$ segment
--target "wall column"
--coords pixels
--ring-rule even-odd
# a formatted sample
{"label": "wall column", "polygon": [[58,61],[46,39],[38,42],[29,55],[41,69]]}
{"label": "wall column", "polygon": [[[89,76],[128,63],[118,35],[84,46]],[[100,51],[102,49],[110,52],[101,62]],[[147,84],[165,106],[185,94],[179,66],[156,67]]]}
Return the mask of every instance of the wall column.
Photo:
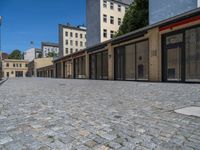
{"label": "wall column", "polygon": [[65,77],[63,75],[63,61],[59,62],[61,63],[61,72],[60,70],[61,74],[61,78]]}
{"label": "wall column", "polygon": [[33,61],[34,69],[34,77],[37,77],[37,68],[36,70],[37,66],[37,62]]}
{"label": "wall column", "polygon": [[108,79],[110,80],[114,80],[114,50],[110,42],[108,45]]}
{"label": "wall column", "polygon": [[89,71],[89,63],[90,65],[89,59],[89,55],[86,51],[85,53],[85,61],[86,65],[85,63],[86,67],[85,65],[86,73],[86,79],[89,79],[90,74]]}
{"label": "wall column", "polygon": [[71,63],[71,78],[74,79],[74,58],[72,58],[71,61],[70,65]]}
{"label": "wall column", "polygon": [[161,49],[159,45],[160,42],[159,29],[157,28],[153,29],[152,29],[148,32],[149,36],[149,80],[152,81],[161,81],[161,65],[162,67],[161,60]]}
{"label": "wall column", "polygon": [[56,63],[54,61],[53,66],[53,78],[56,78]]}

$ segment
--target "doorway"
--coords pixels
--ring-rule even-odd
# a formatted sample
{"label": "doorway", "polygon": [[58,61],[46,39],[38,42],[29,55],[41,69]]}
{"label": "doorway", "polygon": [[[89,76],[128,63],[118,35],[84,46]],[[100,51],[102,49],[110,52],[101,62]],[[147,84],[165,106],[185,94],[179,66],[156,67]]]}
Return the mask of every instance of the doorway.
{"label": "doorway", "polygon": [[178,34],[169,35],[164,37],[164,46],[163,61],[164,59],[163,66],[163,80],[167,82],[182,82],[186,79],[183,78],[185,77],[184,74],[185,71],[184,66],[184,58],[183,33],[176,33]]}

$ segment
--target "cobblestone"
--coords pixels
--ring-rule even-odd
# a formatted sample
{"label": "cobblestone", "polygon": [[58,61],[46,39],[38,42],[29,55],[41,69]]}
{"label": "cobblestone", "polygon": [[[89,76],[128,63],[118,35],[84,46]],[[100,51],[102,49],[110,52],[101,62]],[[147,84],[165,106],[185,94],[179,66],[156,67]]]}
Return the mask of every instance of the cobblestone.
{"label": "cobblestone", "polygon": [[48,79],[36,78],[27,78],[25,79],[10,79],[0,86],[0,150],[16,150],[20,149],[41,150],[93,150],[110,150],[114,149],[119,150],[150,150],[200,150],[200,118],[175,113],[173,110],[191,106],[200,106],[200,84],[182,84],[135,82],[101,81],[83,80]]}

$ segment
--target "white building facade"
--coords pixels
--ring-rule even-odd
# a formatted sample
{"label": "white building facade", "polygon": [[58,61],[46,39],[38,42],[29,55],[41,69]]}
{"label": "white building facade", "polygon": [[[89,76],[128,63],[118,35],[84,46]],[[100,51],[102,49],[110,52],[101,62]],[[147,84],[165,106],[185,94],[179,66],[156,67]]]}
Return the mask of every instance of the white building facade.
{"label": "white building facade", "polygon": [[86,17],[87,29],[87,47],[89,47],[112,38],[118,30],[123,20],[126,10],[133,1],[134,0],[95,0],[97,1],[91,0],[87,0],[87,5],[86,3],[87,11]]}
{"label": "white building facade", "polygon": [[58,56],[59,52],[59,45],[56,43],[44,42],[43,41],[41,45],[42,53],[44,58],[47,57],[48,57],[49,53],[53,53]]}
{"label": "white building facade", "polygon": [[36,58],[38,58],[42,56],[42,52],[41,49],[36,48],[32,48],[27,50],[24,52],[24,60],[31,61],[35,59]]}
{"label": "white building facade", "polygon": [[79,26],[75,27],[68,25],[59,25],[59,56],[65,56],[76,52],[86,48],[86,28],[84,27]]}

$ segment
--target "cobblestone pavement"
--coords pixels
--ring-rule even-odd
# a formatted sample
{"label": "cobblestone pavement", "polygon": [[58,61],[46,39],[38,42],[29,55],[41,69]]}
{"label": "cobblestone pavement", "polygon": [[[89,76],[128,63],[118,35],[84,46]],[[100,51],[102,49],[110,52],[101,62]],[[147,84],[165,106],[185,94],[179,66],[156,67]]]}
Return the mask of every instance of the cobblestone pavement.
{"label": "cobblestone pavement", "polygon": [[188,106],[200,106],[200,84],[173,84],[132,82],[75,80],[29,78],[25,79],[11,79],[0,86],[0,149],[17,150],[25,149],[26,150],[46,150],[51,149],[60,150],[88,150],[92,149],[97,150],[108,150],[112,149],[127,150],[145,150],[149,149],[162,150],[200,150],[200,118],[191,116],[187,116],[175,113],[174,109],[182,108]]}

